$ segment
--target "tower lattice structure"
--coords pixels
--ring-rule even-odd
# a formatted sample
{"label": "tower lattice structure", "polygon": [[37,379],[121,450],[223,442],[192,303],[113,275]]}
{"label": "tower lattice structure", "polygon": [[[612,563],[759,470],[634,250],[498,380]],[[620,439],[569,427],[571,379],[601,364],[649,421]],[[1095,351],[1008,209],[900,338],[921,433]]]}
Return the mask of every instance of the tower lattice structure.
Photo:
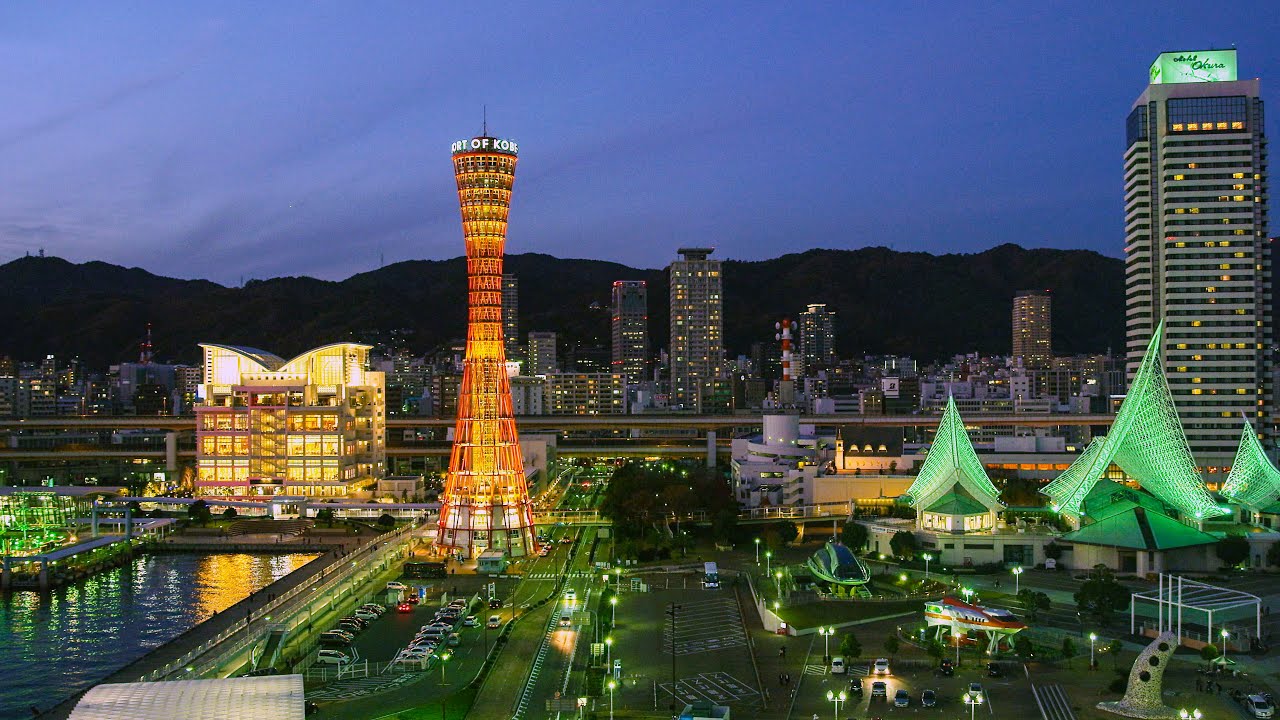
{"label": "tower lattice structure", "polygon": [[503,260],[508,215],[517,157],[517,143],[485,135],[453,144],[453,160],[458,190],[467,258],[469,316],[463,375],[459,393],[455,433],[440,514],[437,548],[473,558],[484,550],[499,550],[515,557],[534,553],[532,505],[527,491],[506,366],[502,302]]}

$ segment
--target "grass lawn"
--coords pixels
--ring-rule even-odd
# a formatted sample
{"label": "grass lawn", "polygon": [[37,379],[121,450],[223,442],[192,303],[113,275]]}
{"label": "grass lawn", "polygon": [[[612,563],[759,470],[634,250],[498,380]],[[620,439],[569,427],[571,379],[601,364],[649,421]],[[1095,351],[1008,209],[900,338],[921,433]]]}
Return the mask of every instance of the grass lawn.
{"label": "grass lawn", "polygon": [[402,711],[377,718],[377,720],[439,720],[443,718],[450,720],[464,720],[476,698],[479,690],[467,687],[447,697],[446,714],[442,714],[439,703],[435,702],[409,710]]}
{"label": "grass lawn", "polygon": [[827,602],[809,603],[780,609],[779,614],[790,626],[801,629],[822,625],[843,623],[923,610],[923,601],[918,599],[910,600],[879,602]]}

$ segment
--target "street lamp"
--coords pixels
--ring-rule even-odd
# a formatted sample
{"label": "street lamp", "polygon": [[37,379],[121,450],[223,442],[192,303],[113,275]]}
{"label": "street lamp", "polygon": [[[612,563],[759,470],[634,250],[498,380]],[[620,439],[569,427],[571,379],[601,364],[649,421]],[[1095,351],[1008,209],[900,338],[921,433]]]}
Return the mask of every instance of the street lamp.
{"label": "street lamp", "polygon": [[926,553],[921,556],[925,562],[925,580],[928,581],[929,577],[929,563],[933,558],[932,554]]}
{"label": "street lamp", "polygon": [[613,703],[614,691],[616,687],[616,683],[613,679],[608,682],[608,686],[610,698],[610,720],[613,720]]}
{"label": "street lamp", "polygon": [[616,626],[616,615],[617,595],[610,597],[611,613],[611,627]]}
{"label": "street lamp", "polygon": [[1097,634],[1091,632],[1089,636],[1090,644],[1090,668],[1091,670],[1096,668],[1095,657],[1095,645],[1097,638]]}
{"label": "street lamp", "polygon": [[971,693],[967,692],[963,694],[963,700],[965,704],[970,706],[971,710],[971,720],[974,720],[977,706],[983,703],[983,697],[981,693]]}
{"label": "street lamp", "polygon": [[1229,632],[1225,628],[1220,631],[1220,635],[1222,639],[1223,648],[1222,649],[1222,663],[1225,667],[1227,658]]}
{"label": "street lamp", "polygon": [[774,575],[775,580],[776,592],[776,597],[781,598],[781,592],[780,585],[783,574],[781,571],[776,571]]}
{"label": "street lamp", "polygon": [[1201,711],[1197,708],[1190,711],[1184,708],[1179,710],[1179,718],[1182,720],[1201,720],[1202,716]]}
{"label": "street lamp", "polygon": [[965,596],[966,602],[970,601],[970,600],[974,593],[974,589],[967,587],[961,588],[961,593]]}
{"label": "street lamp", "polygon": [[771,550],[766,550],[765,554],[766,562],[766,573],[771,575],[771,560],[772,554]]}
{"label": "street lamp", "polygon": [[615,592],[620,592],[621,569],[615,569]]}
{"label": "street lamp", "polygon": [[761,541],[758,537],[754,539],[755,549],[755,561],[757,566],[759,565],[760,553],[760,545]]}
{"label": "street lamp", "polygon": [[1015,578],[1015,595],[1019,594],[1020,586],[1020,575],[1025,571],[1021,566],[1013,567],[1012,572]]}
{"label": "street lamp", "polygon": [[445,676],[445,668],[446,664],[450,658],[450,653],[446,652],[439,656],[441,661],[440,665],[441,669],[441,684],[445,685],[447,684]]}
{"label": "street lamp", "polygon": [[826,694],[827,700],[833,703],[834,707],[833,712],[833,719],[838,720],[839,712],[839,704],[847,700],[847,695],[845,691],[842,691],[837,694],[830,690],[828,690]]}
{"label": "street lamp", "polygon": [[834,627],[820,627],[818,630],[819,634],[824,637],[824,662],[830,662],[829,641],[830,636],[834,634]]}
{"label": "street lamp", "polygon": [[612,637],[605,637],[605,642],[607,650],[607,655],[606,666],[610,668],[612,667],[611,658],[611,647],[613,643]]}

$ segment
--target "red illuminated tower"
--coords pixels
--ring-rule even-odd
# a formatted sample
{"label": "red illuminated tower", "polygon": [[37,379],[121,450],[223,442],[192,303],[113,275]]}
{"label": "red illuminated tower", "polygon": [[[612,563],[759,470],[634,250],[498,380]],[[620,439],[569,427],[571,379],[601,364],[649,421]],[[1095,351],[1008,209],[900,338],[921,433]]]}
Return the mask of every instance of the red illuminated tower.
{"label": "red illuminated tower", "polygon": [[453,143],[452,153],[462,217],[467,260],[469,318],[463,376],[459,395],[455,433],[440,515],[437,548],[471,558],[486,550],[499,550],[511,556],[529,555],[535,550],[532,512],[514,418],[504,345],[502,298],[503,259],[507,221],[517,155],[517,143],[484,135]]}

